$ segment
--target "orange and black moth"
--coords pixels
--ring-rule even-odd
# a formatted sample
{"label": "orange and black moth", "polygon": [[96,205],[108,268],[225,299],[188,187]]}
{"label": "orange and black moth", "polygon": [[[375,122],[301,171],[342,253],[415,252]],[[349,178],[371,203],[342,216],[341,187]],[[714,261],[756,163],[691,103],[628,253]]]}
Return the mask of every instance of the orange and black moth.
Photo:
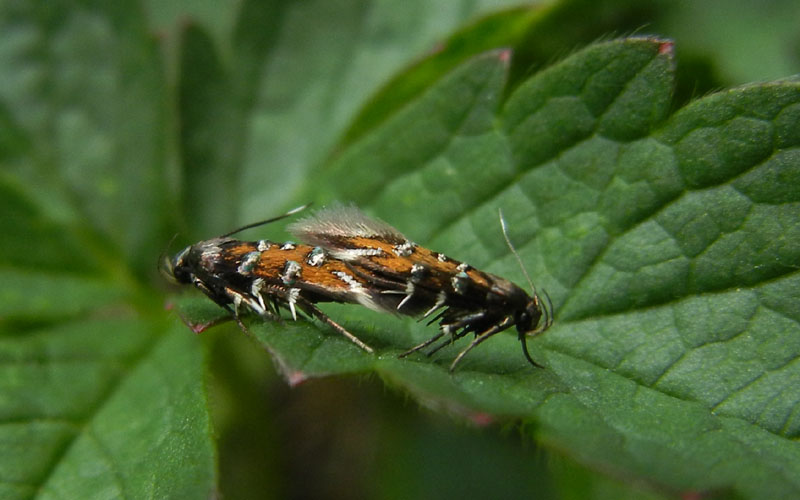
{"label": "orange and black moth", "polygon": [[492,336],[514,326],[526,357],[530,363],[539,366],[528,353],[526,338],[546,330],[552,322],[549,308],[534,290],[532,296],[508,280],[480,270],[414,243],[385,222],[370,218],[353,206],[333,206],[288,226],[289,232],[304,243],[260,241],[243,241],[230,237],[241,230],[276,220],[299,211],[302,207],[268,221],[252,224],[228,234],[186,247],[173,258],[165,261],[164,268],[168,277],[179,283],[192,284],[225,309],[244,327],[239,319],[240,313],[250,312],[271,320],[279,318],[281,309],[288,310],[296,320],[298,310],[327,324],[367,352],[374,351],[355,335],[334,321],[315,305],[321,301],[359,304],[374,310],[412,316],[439,323],[439,332],[428,340],[404,352],[401,357],[426,348],[443,339],[429,354],[462,337],[473,334],[474,338],[455,358],[450,366],[451,372],[470,350]]}

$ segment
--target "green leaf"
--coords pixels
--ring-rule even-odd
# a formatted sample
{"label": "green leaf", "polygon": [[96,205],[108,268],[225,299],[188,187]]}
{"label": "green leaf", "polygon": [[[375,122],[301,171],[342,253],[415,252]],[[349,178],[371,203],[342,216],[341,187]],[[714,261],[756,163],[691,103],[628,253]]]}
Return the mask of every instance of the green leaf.
{"label": "green leaf", "polygon": [[60,219],[102,230],[109,244],[119,248],[127,261],[134,262],[139,269],[152,266],[151,256],[161,245],[161,220],[140,216],[163,210],[164,184],[160,176],[164,161],[163,138],[165,129],[164,110],[161,102],[165,88],[157,48],[144,30],[142,15],[131,15],[131,2],[73,8],[64,2],[54,2],[43,8],[34,4],[4,5],[0,14],[0,23],[8,38],[0,54],[2,73],[0,98],[13,118],[14,131],[32,152],[9,164],[10,170],[38,188],[36,194],[47,211]]}
{"label": "green leaf", "polygon": [[542,18],[542,9],[529,6],[505,10],[480,19],[451,35],[439,49],[400,73],[380,89],[361,110],[350,126],[338,147],[348,146],[363,134],[369,132],[427,89],[431,85],[458,65],[474,55],[500,47],[511,47],[518,45],[527,32],[535,25],[535,21]]}
{"label": "green leaf", "polygon": [[213,453],[209,439],[209,420],[205,412],[202,386],[196,382],[203,379],[200,347],[179,327],[164,335],[156,332],[164,329],[162,324],[124,318],[111,320],[84,320],[27,332],[24,336],[0,339],[0,391],[2,395],[0,437],[6,451],[0,461],[3,482],[0,488],[3,498],[27,498],[36,493],[43,498],[148,497],[207,497],[214,488]]}

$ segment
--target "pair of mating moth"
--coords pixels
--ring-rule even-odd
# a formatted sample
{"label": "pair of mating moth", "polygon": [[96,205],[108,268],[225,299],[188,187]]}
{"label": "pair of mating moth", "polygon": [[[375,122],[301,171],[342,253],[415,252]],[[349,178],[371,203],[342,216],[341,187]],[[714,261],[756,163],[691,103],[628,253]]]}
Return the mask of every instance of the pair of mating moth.
{"label": "pair of mating moth", "polygon": [[[327,324],[365,351],[372,353],[373,349],[329,317],[315,305],[321,301],[360,304],[376,311],[398,313],[439,323],[437,335],[399,355],[403,357],[441,341],[431,349],[429,355],[460,338],[473,333],[474,339],[455,358],[450,367],[451,373],[470,350],[498,333],[515,325],[526,360],[539,367],[527,350],[527,337],[543,332],[552,324],[551,304],[545,305],[534,289],[531,296],[508,280],[482,271],[416,244],[385,222],[370,218],[353,206],[337,206],[320,210],[311,216],[289,225],[288,231],[305,244],[239,240],[231,237],[240,231],[281,219],[304,209],[307,205],[275,218],[248,225],[221,236],[188,246],[171,259],[165,258],[163,269],[168,278],[180,284],[193,284],[224,309],[244,328],[238,316],[246,310],[269,320],[278,320],[281,309],[288,310],[296,321],[298,310]],[[510,243],[501,217],[504,235],[512,251]]]}

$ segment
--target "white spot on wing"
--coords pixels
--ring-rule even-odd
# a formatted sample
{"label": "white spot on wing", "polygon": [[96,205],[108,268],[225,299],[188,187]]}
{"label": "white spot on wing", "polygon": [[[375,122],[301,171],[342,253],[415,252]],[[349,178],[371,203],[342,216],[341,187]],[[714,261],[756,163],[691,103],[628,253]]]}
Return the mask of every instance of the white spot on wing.
{"label": "white spot on wing", "polygon": [[327,255],[324,249],[320,247],[314,247],[311,252],[307,255],[306,262],[309,266],[318,267],[325,263],[326,258],[327,260]]}
{"label": "white spot on wing", "polygon": [[329,253],[335,258],[346,261],[354,261],[363,257],[378,256],[383,254],[382,250],[378,248],[353,248],[351,249],[329,249]]}
{"label": "white spot on wing", "polygon": [[410,256],[413,252],[416,245],[412,242],[406,239],[405,241],[393,247],[395,254],[401,257],[406,257]]}

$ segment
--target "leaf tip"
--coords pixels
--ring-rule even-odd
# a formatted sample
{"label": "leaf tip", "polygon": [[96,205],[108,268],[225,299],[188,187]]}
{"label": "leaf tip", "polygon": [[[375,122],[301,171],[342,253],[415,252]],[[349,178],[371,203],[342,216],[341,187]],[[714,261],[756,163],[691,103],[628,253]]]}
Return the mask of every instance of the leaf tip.
{"label": "leaf tip", "polygon": [[304,382],[309,378],[305,372],[299,371],[286,372],[285,376],[288,384],[291,388],[298,386]]}
{"label": "leaf tip", "polygon": [[500,51],[499,49],[497,56],[499,60],[503,63],[509,63],[510,60],[512,55],[512,50],[510,49],[501,49]]}
{"label": "leaf tip", "polygon": [[[194,321],[179,312],[178,315],[181,320],[192,332],[196,334],[200,334],[212,327],[220,323],[220,320],[204,321]],[[169,311],[173,306],[170,304],[167,305]]]}
{"label": "leaf tip", "polygon": [[480,427],[485,427],[490,425],[495,422],[493,416],[487,413],[483,412],[477,412],[469,415],[469,420],[474,424]]}

